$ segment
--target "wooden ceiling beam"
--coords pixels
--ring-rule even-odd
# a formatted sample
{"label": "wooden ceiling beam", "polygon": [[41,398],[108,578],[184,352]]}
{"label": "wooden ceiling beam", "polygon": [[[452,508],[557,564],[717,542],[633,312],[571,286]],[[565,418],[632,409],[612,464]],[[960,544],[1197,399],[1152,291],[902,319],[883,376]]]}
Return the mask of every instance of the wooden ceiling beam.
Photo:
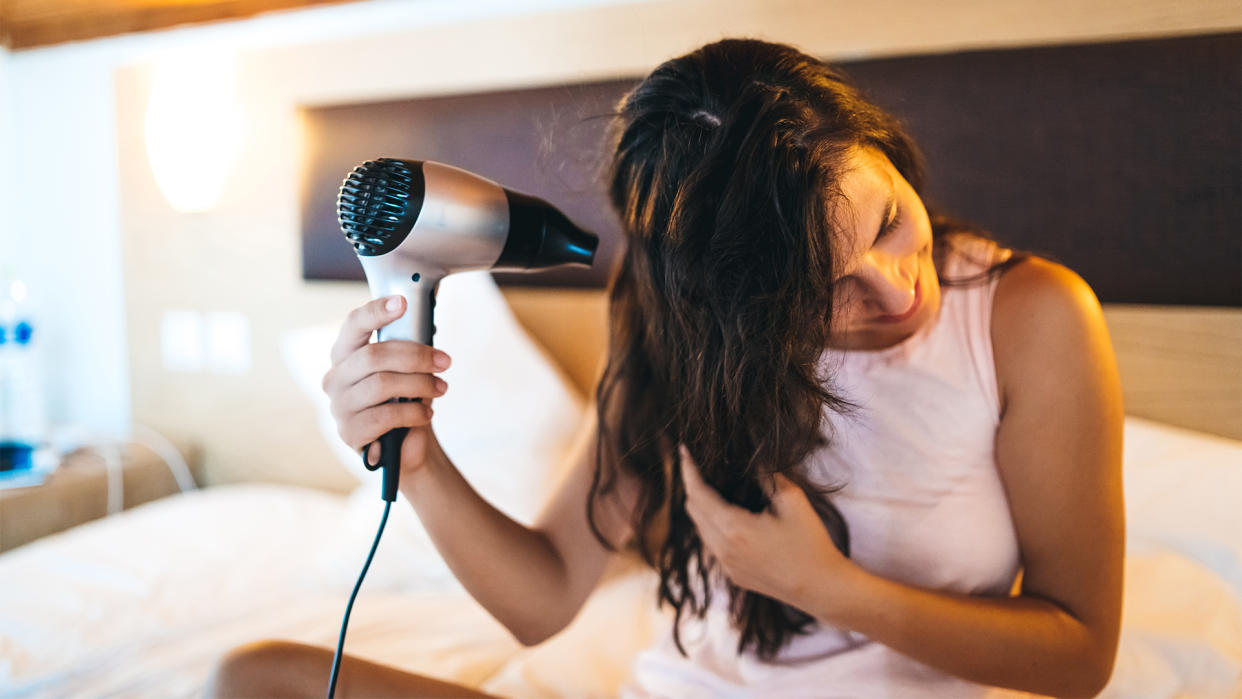
{"label": "wooden ceiling beam", "polygon": [[359,1],[355,0],[0,0],[0,43],[12,50],[18,50],[129,33],[158,30],[182,25],[241,19],[269,12]]}

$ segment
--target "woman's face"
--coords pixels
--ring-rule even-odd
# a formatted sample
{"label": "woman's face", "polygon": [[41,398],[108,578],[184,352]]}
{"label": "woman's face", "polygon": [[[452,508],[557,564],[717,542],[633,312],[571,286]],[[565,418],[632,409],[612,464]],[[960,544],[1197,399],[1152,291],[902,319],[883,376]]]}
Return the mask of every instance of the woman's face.
{"label": "woman's face", "polygon": [[912,187],[879,150],[859,147],[852,150],[840,186],[843,195],[833,214],[839,237],[835,247],[838,258],[830,346],[843,349],[875,350],[897,344],[937,317],[940,305],[940,289],[933,260],[931,226],[926,209]]}

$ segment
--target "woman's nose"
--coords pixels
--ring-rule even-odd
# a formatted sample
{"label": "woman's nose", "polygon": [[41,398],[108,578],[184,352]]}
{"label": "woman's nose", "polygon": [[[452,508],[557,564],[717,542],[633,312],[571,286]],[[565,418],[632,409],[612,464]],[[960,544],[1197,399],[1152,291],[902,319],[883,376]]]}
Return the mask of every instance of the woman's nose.
{"label": "woman's nose", "polygon": [[890,259],[875,259],[874,264],[870,265],[872,273],[868,275],[872,302],[878,311],[886,315],[900,315],[909,310],[914,301],[918,271],[917,265],[908,260]]}

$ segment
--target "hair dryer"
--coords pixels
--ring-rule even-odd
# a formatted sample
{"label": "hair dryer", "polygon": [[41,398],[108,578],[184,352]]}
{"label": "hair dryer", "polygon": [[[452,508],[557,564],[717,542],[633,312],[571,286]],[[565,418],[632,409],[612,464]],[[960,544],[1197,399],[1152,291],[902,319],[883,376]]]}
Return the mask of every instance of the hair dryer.
{"label": "hair dryer", "polygon": [[[574,225],[560,211],[541,199],[509,190],[477,174],[436,162],[381,158],[356,167],[345,179],[339,193],[337,212],[341,228],[354,247],[365,272],[373,299],[400,293],[407,300],[404,316],[378,330],[378,340],[401,339],[431,345],[435,330],[433,315],[437,283],[448,274],[470,270],[491,269],[510,271],[536,270],[563,264],[592,265],[598,242],[597,236]],[[383,466],[383,499],[395,501],[400,467],[400,448],[408,428],[398,428],[380,437],[381,457],[376,467],[366,463],[367,446],[362,451],[363,462],[370,471]],[[418,399],[399,398],[404,402]]]}

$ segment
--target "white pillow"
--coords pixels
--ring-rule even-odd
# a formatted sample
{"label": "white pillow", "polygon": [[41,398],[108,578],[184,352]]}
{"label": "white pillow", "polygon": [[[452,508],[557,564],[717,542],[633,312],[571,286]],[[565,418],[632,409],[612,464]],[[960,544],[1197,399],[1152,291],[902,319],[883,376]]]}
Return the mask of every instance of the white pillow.
{"label": "white pillow", "polygon": [[[487,271],[451,274],[442,281],[437,296],[435,345],[452,356],[453,365],[441,375],[449,385],[447,393],[435,400],[434,430],[446,453],[479,494],[503,512],[526,525],[532,522],[550,491],[583,416],[584,400],[566,377],[522,328]],[[339,542],[327,542],[317,568],[334,587],[352,585],[378,523],[382,507],[380,473],[366,470],[358,454],[340,440],[321,381],[331,365],[330,352],[344,317],[317,325],[285,332],[280,339],[282,355],[295,380],[315,406],[321,433],[340,463],[361,482],[351,499]],[[408,502],[400,494],[390,515],[383,539],[367,577],[367,587],[422,585],[418,577],[442,580],[448,574]],[[365,288],[360,286],[359,305],[366,301]]]}

